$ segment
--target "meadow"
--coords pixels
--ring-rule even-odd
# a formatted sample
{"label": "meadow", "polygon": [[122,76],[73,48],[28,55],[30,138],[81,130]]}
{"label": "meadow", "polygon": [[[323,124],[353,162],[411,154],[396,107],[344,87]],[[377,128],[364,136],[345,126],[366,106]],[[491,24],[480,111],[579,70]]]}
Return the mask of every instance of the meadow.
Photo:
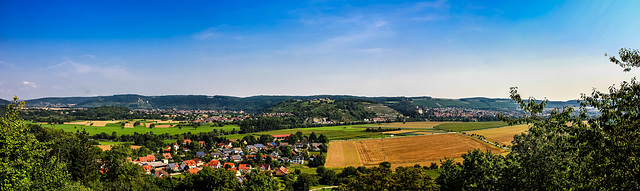
{"label": "meadow", "polygon": [[360,139],[385,137],[389,136],[378,132],[366,132],[364,125],[348,125],[346,126],[340,126],[320,127],[304,128],[286,129],[270,131],[259,132],[246,134],[241,134],[227,135],[226,137],[229,139],[239,139],[245,137],[243,136],[251,135],[255,136],[266,135],[294,134],[299,131],[303,133],[304,135],[308,135],[314,132],[318,135],[322,134],[326,136],[330,140],[337,140]]}

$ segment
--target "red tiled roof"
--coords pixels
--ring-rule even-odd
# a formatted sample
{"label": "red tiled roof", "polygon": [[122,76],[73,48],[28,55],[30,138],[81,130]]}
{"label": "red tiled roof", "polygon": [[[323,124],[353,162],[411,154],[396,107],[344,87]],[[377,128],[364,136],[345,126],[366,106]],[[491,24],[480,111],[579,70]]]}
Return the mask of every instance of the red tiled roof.
{"label": "red tiled roof", "polygon": [[220,164],[220,162],[216,160],[212,160],[206,165],[209,166],[219,166]]}
{"label": "red tiled roof", "polygon": [[182,162],[187,166],[196,166],[196,162],[193,160],[187,160]]}
{"label": "red tiled roof", "polygon": [[250,170],[251,166],[250,164],[239,164],[239,165],[238,169],[243,170]]}
{"label": "red tiled roof", "polygon": [[274,138],[285,138],[290,136],[292,134],[286,134],[282,135],[273,135]]}
{"label": "red tiled roof", "polygon": [[143,168],[146,172],[150,172],[152,168],[150,165],[144,165],[142,166]]}
{"label": "red tiled roof", "polygon": [[196,168],[191,168],[187,170],[189,171],[188,172],[192,174],[196,174],[199,170]]}

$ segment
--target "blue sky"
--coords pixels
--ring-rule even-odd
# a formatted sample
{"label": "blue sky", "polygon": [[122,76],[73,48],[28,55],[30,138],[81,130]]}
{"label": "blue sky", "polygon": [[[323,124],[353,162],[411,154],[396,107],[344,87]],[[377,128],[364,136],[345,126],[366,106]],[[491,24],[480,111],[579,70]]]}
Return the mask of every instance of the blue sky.
{"label": "blue sky", "polygon": [[342,94],[368,96],[427,96],[449,98],[477,97],[508,97],[509,87],[518,86],[523,96],[547,97],[552,100],[578,99],[581,93],[590,93],[593,88],[605,90],[610,86],[632,78],[638,72],[623,73],[622,69],[608,62],[603,53],[616,54],[621,47],[639,48],[640,15],[637,11],[640,1],[515,1],[509,2],[487,1],[314,1],[193,1],[185,2],[163,1],[48,1],[0,1],[0,98],[9,99],[15,95],[23,99],[46,97],[110,95],[130,93],[146,95],[164,95],[187,94],[244,96],[261,95],[295,95]]}

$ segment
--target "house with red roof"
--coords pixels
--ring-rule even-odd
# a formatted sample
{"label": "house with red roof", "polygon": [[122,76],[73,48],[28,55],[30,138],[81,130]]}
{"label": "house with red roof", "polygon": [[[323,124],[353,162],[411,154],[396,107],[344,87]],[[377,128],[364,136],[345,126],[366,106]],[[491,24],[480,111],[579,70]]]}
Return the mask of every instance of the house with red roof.
{"label": "house with red roof", "polygon": [[180,167],[181,169],[185,169],[187,167],[191,169],[192,168],[196,168],[197,166],[195,161],[193,160],[187,160],[183,161],[183,162]]}
{"label": "house with red roof", "polygon": [[190,168],[189,170],[188,168],[188,173],[192,174],[196,174],[199,170],[196,168]]}
{"label": "house with red roof", "polygon": [[144,157],[140,157],[133,161],[138,163],[143,162],[151,162],[155,161],[155,155],[151,154],[149,155],[148,155]]}
{"label": "house with red roof", "polygon": [[223,163],[225,164],[221,167],[226,168],[227,164],[229,167],[230,168],[232,169],[235,168],[235,164],[233,163]]}
{"label": "house with red roof", "polygon": [[171,159],[172,157],[170,153],[164,153],[162,154],[165,159]]}
{"label": "house with red roof", "polygon": [[277,140],[288,140],[291,134],[285,134],[281,135],[273,135],[274,139]]}
{"label": "house with red roof", "polygon": [[206,165],[213,168],[220,168],[221,166],[221,165],[220,161],[214,160],[212,160]]}
{"label": "house with red roof", "polygon": [[283,176],[288,174],[288,169],[286,169],[286,168],[282,166],[278,168],[275,171],[275,175],[278,176]]}
{"label": "house with red roof", "polygon": [[192,141],[189,139],[184,139],[182,144],[184,145],[191,144]]}
{"label": "house with red roof", "polygon": [[163,170],[155,170],[154,175],[154,177],[159,178],[163,178],[171,176],[165,171]]}
{"label": "house with red roof", "polygon": [[239,164],[238,168],[241,172],[245,173],[250,172],[251,166],[250,164]]}
{"label": "house with red roof", "polygon": [[270,165],[268,164],[258,164],[258,165],[257,169],[261,171],[266,171],[270,170]]}
{"label": "house with red roof", "polygon": [[153,168],[149,165],[144,165],[142,166],[145,171],[145,172],[149,173],[152,169]]}

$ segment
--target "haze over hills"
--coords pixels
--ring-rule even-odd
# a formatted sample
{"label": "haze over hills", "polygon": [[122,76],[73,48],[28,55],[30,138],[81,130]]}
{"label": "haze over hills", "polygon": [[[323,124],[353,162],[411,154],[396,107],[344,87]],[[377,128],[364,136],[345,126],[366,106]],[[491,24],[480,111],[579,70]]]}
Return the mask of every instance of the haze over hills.
{"label": "haze over hills", "polygon": [[[332,100],[353,99],[359,99],[368,100],[380,103],[393,109],[398,110],[413,108],[417,106],[425,108],[433,108],[456,107],[476,109],[495,110],[504,110],[517,109],[518,105],[513,100],[502,98],[488,98],[480,97],[456,99],[449,99],[426,97],[368,97],[344,95],[324,95],[302,96],[271,96],[265,95],[246,97],[194,95],[179,95],[147,96],[131,94],[123,95],[100,96],[88,97],[55,97],[26,100],[26,107],[58,107],[87,108],[103,106],[119,106],[126,107],[130,109],[169,109],[192,110],[217,110],[244,111],[250,113],[259,113],[282,102],[293,99],[306,100],[310,100],[322,98],[327,98]],[[547,107],[553,107],[574,106],[578,105],[576,100],[570,100],[568,101],[550,101]]]}

